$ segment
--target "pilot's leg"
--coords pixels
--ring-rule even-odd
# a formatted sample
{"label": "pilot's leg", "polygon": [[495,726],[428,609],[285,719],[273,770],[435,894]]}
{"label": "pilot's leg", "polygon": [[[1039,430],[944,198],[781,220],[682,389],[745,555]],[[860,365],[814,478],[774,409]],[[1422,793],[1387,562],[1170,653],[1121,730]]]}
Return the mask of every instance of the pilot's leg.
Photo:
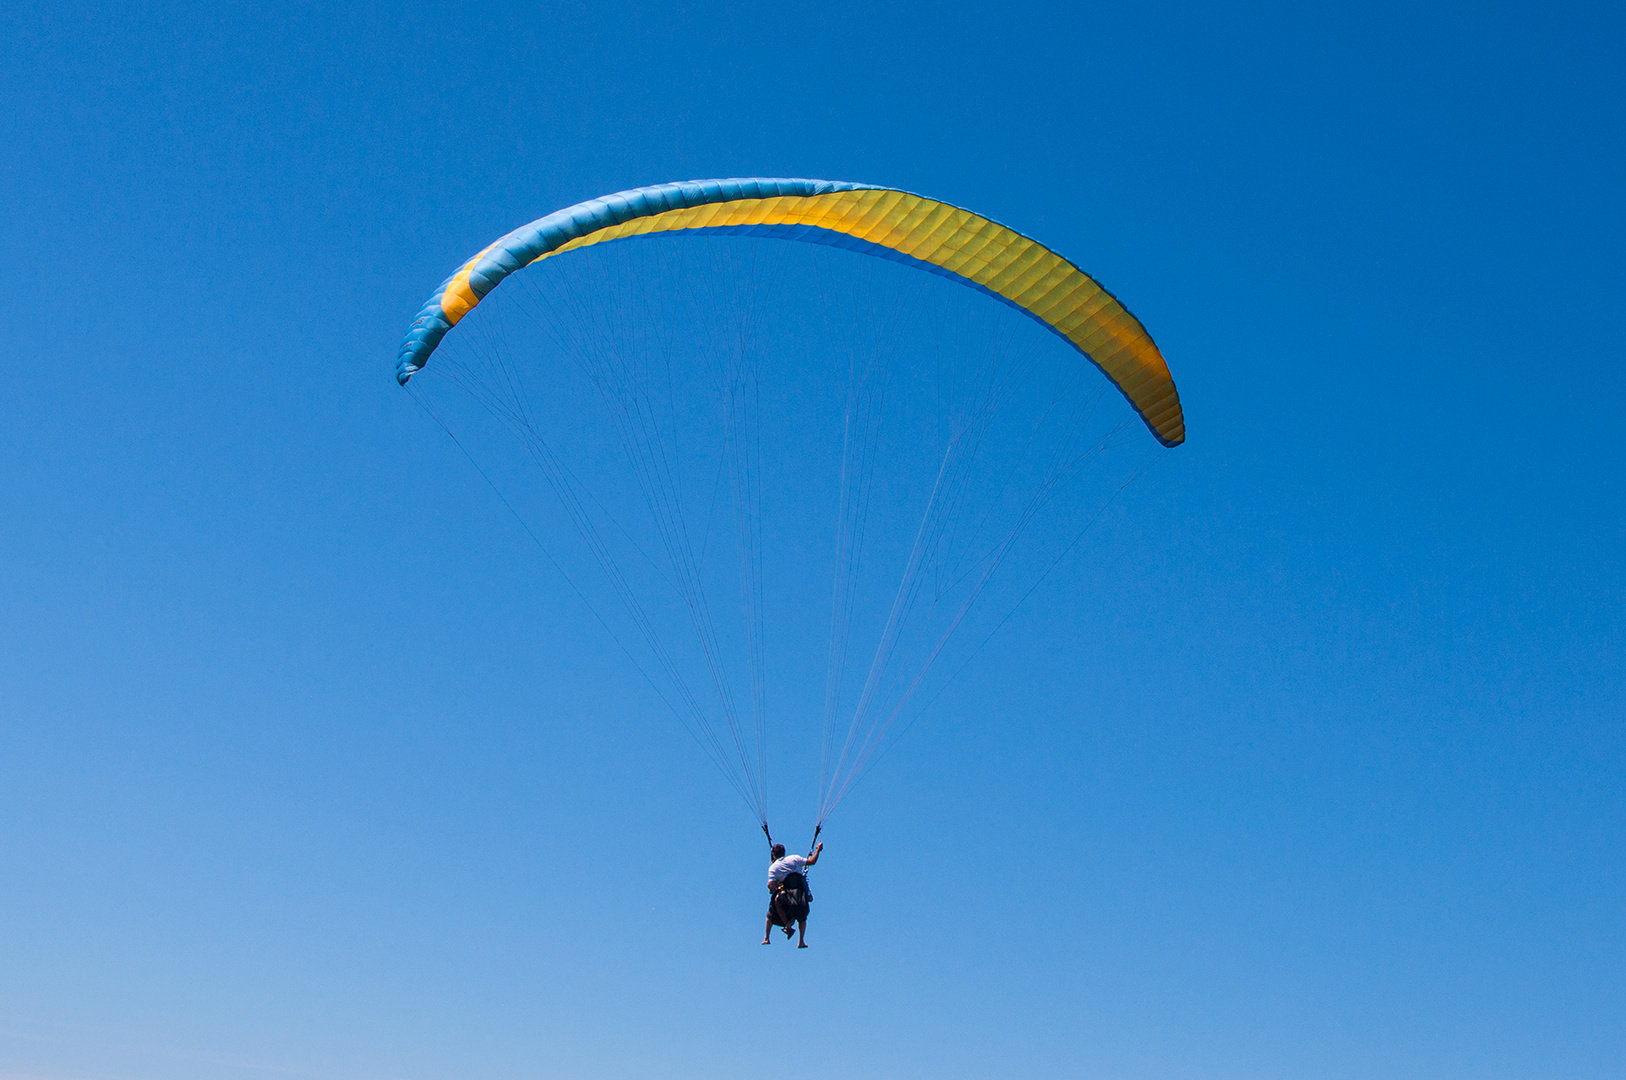
{"label": "pilot's leg", "polygon": [[787,938],[793,935],[795,921],[787,905],[787,899],[783,892],[776,894],[774,901],[775,909],[779,915],[780,924],[783,928]]}

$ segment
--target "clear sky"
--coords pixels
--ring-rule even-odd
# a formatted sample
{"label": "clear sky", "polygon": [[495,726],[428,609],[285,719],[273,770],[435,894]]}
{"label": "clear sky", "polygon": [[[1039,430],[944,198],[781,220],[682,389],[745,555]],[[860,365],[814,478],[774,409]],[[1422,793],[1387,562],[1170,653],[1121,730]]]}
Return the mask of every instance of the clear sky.
{"label": "clear sky", "polygon": [[[941,6],[109,5],[45,3],[0,12],[0,280],[8,297],[0,436],[0,1078],[820,1077],[1617,1077],[1626,1071],[1626,729],[1626,493],[1622,486],[1623,19],[1618,5]],[[807,952],[759,948],[762,852],[738,801],[563,595],[533,546],[391,378],[396,343],[426,294],[461,260],[510,228],[582,199],[644,183],[733,175],[808,176],[896,185],[970,207],[1046,241],[1100,276],[1153,330],[1180,382],[1191,438],[1132,490],[1113,529],[1114,573],[1050,593],[996,646],[954,709],[918,726],[846,805],[830,835]]]}

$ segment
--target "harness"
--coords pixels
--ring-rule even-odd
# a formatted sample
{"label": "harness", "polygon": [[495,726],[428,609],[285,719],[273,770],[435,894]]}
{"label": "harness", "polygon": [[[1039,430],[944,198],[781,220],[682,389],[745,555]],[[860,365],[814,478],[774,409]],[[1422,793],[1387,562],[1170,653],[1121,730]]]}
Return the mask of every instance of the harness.
{"label": "harness", "polygon": [[[793,871],[785,875],[773,888],[773,900],[770,907],[774,915],[776,925],[786,926],[800,919],[805,919],[808,913],[808,906],[814,898],[804,873]],[[770,842],[774,843],[765,823],[762,829]],[[815,845],[823,824],[815,829],[814,840]]]}

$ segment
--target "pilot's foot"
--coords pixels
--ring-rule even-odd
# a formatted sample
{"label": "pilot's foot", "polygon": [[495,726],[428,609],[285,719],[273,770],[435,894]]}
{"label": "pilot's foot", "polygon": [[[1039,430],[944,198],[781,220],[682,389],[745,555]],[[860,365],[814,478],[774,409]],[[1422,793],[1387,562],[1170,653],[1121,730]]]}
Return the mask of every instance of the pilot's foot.
{"label": "pilot's foot", "polygon": [[809,947],[804,941],[797,946],[800,949],[804,949]]}
{"label": "pilot's foot", "polygon": [[763,945],[771,945],[771,938],[765,936],[761,943]]}

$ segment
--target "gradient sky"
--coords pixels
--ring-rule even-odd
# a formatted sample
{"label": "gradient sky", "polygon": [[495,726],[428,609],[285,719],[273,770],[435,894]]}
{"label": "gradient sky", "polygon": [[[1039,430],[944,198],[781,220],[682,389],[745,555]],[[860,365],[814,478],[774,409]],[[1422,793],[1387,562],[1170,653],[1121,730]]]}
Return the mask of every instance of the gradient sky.
{"label": "gradient sky", "polygon": [[[1619,5],[984,6],[72,5],[48,2],[0,11],[0,280],[8,297],[0,442],[0,1078],[881,1077],[1617,1077],[1626,1072],[1626,729],[1626,441],[1621,438],[1625,29]],[[643,183],[730,175],[811,176],[895,185],[961,204],[1044,239],[1100,276],[1154,332],[1180,382],[1191,438],[1133,490],[1112,530],[1113,573],[1048,595],[997,645],[953,711],[918,726],[846,805],[829,841],[808,952],[760,948],[761,844],[734,796],[577,612],[524,536],[391,378],[396,344],[426,294],[461,260],[507,230],[566,204]]]}

